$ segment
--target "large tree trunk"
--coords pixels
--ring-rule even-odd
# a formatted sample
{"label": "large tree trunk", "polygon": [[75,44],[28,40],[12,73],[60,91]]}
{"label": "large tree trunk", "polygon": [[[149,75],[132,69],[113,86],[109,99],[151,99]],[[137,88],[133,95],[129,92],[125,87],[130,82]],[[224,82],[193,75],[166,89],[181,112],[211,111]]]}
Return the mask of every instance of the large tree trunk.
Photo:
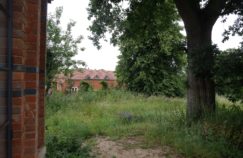
{"label": "large tree trunk", "polygon": [[213,71],[214,55],[212,49],[211,34],[213,26],[216,21],[220,15],[223,8],[226,3],[226,0],[211,0],[203,7],[200,6],[200,1],[190,0],[174,0],[177,8],[181,17],[185,25],[187,36],[188,60],[188,82],[187,105],[187,117],[190,119],[198,119],[206,113],[215,112],[215,90],[212,69]]}
{"label": "large tree trunk", "polygon": [[187,117],[190,119],[197,119],[204,115],[202,114],[213,112],[215,111],[215,92],[213,76],[212,70],[213,70],[214,57],[212,49],[210,49],[212,45],[211,38],[212,25],[203,25],[195,23],[194,28],[187,28],[187,36],[188,58],[188,73],[187,71],[188,79],[187,102]]}

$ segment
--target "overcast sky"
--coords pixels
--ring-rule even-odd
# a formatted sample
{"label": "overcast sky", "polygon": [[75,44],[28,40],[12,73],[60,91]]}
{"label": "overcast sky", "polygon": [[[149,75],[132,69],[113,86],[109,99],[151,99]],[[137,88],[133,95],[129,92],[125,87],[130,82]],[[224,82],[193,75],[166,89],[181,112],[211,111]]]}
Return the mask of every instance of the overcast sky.
{"label": "overcast sky", "polygon": [[[71,19],[77,22],[76,26],[73,30],[74,37],[80,35],[82,35],[84,38],[80,46],[85,47],[85,51],[80,51],[78,55],[74,59],[86,61],[87,68],[94,69],[116,70],[115,69],[118,60],[117,57],[119,54],[119,49],[116,47],[114,47],[108,42],[101,41],[102,47],[99,51],[93,46],[92,41],[89,40],[88,37],[91,33],[87,29],[91,23],[87,20],[88,14],[86,10],[88,6],[89,0],[56,0],[48,5],[48,13],[54,13],[56,7],[63,6],[63,15],[61,21],[64,30],[66,25]],[[231,16],[226,23],[221,23],[221,19],[218,20],[213,29],[213,33],[212,38],[213,42],[217,44],[222,51],[228,48],[237,48],[241,39],[240,37],[233,37],[228,41],[222,44],[222,35],[223,31],[227,28],[228,24],[232,24],[235,18],[234,16]]]}

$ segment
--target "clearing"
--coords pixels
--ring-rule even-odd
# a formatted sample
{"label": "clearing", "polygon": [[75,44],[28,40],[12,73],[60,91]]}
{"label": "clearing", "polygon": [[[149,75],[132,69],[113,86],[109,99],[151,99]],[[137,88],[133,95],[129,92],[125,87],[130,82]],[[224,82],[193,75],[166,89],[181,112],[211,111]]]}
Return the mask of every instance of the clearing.
{"label": "clearing", "polygon": [[185,98],[168,98],[161,96],[153,96],[149,97],[124,91],[116,90],[109,91],[92,91],[67,95],[55,93],[47,99],[46,118],[46,136],[47,158],[87,158],[91,157],[110,158],[150,158],[169,157],[173,158],[190,157],[215,158],[229,157],[234,158],[239,157],[243,157],[243,112],[241,103],[233,104],[224,98],[220,97],[217,98],[217,112],[213,115],[205,116],[205,118],[197,122],[187,122],[185,112]]}
{"label": "clearing", "polygon": [[136,137],[122,138],[124,139],[115,140],[105,137],[98,137],[96,138],[95,139],[95,144],[92,150],[92,154],[98,158],[182,158],[182,156],[180,156],[173,151],[170,147],[162,146],[164,147],[144,147],[143,144],[143,140]]}

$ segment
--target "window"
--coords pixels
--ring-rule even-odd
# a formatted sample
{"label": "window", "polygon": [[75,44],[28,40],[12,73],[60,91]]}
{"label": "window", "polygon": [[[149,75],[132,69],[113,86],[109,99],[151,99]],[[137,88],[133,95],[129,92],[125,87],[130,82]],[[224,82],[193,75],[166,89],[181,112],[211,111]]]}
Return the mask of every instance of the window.
{"label": "window", "polygon": [[79,88],[78,90],[78,87],[72,87],[71,91],[74,92],[78,92]]}

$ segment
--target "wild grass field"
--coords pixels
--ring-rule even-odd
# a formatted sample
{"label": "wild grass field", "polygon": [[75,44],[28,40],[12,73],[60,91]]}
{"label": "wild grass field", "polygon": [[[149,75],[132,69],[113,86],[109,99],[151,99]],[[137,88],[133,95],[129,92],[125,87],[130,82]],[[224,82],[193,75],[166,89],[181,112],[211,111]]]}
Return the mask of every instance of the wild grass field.
{"label": "wild grass field", "polygon": [[66,95],[59,93],[55,93],[46,99],[46,136],[47,158],[86,158],[91,157],[90,152],[92,148],[92,143],[87,143],[91,138],[99,136],[104,136],[116,140],[123,138],[135,137],[139,137],[143,139],[143,147],[148,148],[154,146],[168,146],[174,149],[179,154],[185,157],[220,158],[238,158],[243,157],[243,105],[240,103],[234,104],[221,97],[217,97],[217,112],[213,115],[209,115],[197,122],[189,123],[186,119],[185,111],[186,107],[185,99],[181,98],[168,98],[161,96],[154,96],[148,97],[141,95],[119,90],[111,90],[109,91],[92,91]]}

